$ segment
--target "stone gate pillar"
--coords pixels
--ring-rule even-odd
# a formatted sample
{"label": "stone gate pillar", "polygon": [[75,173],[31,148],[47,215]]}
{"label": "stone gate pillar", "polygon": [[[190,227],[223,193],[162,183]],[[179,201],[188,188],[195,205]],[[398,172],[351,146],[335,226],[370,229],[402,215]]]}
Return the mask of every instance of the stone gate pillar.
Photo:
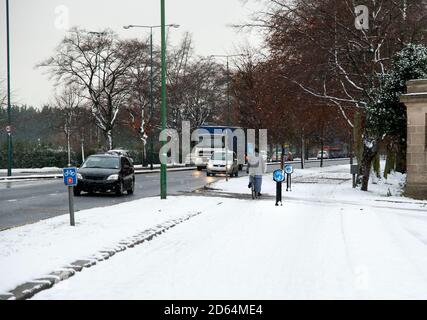
{"label": "stone gate pillar", "polygon": [[405,192],[408,196],[420,199],[427,199],[427,80],[412,80],[407,82],[407,94],[401,96],[401,102],[405,104],[407,109],[407,126],[408,130],[407,139],[407,183]]}

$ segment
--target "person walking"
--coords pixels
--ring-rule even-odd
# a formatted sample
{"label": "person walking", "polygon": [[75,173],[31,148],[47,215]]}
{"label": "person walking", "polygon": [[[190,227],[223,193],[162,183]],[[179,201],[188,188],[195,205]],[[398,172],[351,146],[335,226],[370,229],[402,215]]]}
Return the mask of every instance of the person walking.
{"label": "person walking", "polygon": [[262,181],[262,177],[266,170],[267,165],[265,159],[259,153],[258,148],[255,148],[255,153],[248,156],[248,164],[249,184],[248,188],[252,188],[252,184],[254,184],[254,189],[258,196],[261,196]]}

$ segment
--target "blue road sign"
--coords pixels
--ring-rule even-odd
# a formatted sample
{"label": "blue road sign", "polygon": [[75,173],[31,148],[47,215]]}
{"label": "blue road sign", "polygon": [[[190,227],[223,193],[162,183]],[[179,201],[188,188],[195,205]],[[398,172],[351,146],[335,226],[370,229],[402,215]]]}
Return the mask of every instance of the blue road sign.
{"label": "blue road sign", "polygon": [[64,184],[67,186],[76,186],[77,184],[77,168],[74,168],[70,167],[68,168],[64,168],[63,170],[63,174]]}
{"label": "blue road sign", "polygon": [[288,174],[292,174],[294,172],[293,169],[292,165],[286,165],[284,169],[285,173]]}
{"label": "blue road sign", "polygon": [[285,175],[283,170],[279,169],[278,169],[273,172],[273,179],[275,182],[279,182],[279,183],[284,181],[285,179]]}

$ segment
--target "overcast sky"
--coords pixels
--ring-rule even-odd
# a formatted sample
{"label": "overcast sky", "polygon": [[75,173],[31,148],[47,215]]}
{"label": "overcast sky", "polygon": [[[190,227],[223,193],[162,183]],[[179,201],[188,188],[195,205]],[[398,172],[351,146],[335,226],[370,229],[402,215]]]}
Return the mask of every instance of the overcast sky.
{"label": "overcast sky", "polygon": [[[53,87],[42,70],[34,68],[36,64],[50,56],[56,46],[64,36],[65,30],[58,28],[64,20],[58,19],[64,15],[64,8],[68,9],[69,26],[80,26],[90,30],[100,30],[104,28],[111,28],[123,37],[136,37],[149,35],[143,29],[123,30],[121,26],[131,24],[159,24],[160,18],[160,0],[10,0],[11,40],[11,85],[14,103],[34,105],[38,107],[50,101],[53,93]],[[166,0],[166,15],[167,23],[176,23],[181,25],[180,29],[171,31],[170,35],[172,43],[176,43],[182,36],[184,32],[188,31],[192,33],[196,53],[202,55],[236,53],[236,48],[241,44],[248,42],[252,45],[260,44],[260,37],[253,33],[239,33],[226,25],[246,21],[257,6],[255,0],[245,4],[240,0]],[[6,35],[5,0],[0,2],[0,79],[6,79]],[[155,33],[155,41],[160,42],[160,33]]]}

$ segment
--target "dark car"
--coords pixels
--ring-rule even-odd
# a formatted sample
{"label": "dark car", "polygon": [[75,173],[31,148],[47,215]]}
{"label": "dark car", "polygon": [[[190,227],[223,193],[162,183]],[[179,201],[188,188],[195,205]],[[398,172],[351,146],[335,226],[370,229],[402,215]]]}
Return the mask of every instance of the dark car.
{"label": "dark car", "polygon": [[135,186],[135,176],[134,167],[131,159],[123,154],[107,153],[108,154],[93,155],[87,158],[79,170],[77,175],[78,179],[78,183],[74,190],[74,195],[79,196],[82,191],[90,193],[99,192],[113,192],[120,197],[125,191],[129,194],[133,194]]}

